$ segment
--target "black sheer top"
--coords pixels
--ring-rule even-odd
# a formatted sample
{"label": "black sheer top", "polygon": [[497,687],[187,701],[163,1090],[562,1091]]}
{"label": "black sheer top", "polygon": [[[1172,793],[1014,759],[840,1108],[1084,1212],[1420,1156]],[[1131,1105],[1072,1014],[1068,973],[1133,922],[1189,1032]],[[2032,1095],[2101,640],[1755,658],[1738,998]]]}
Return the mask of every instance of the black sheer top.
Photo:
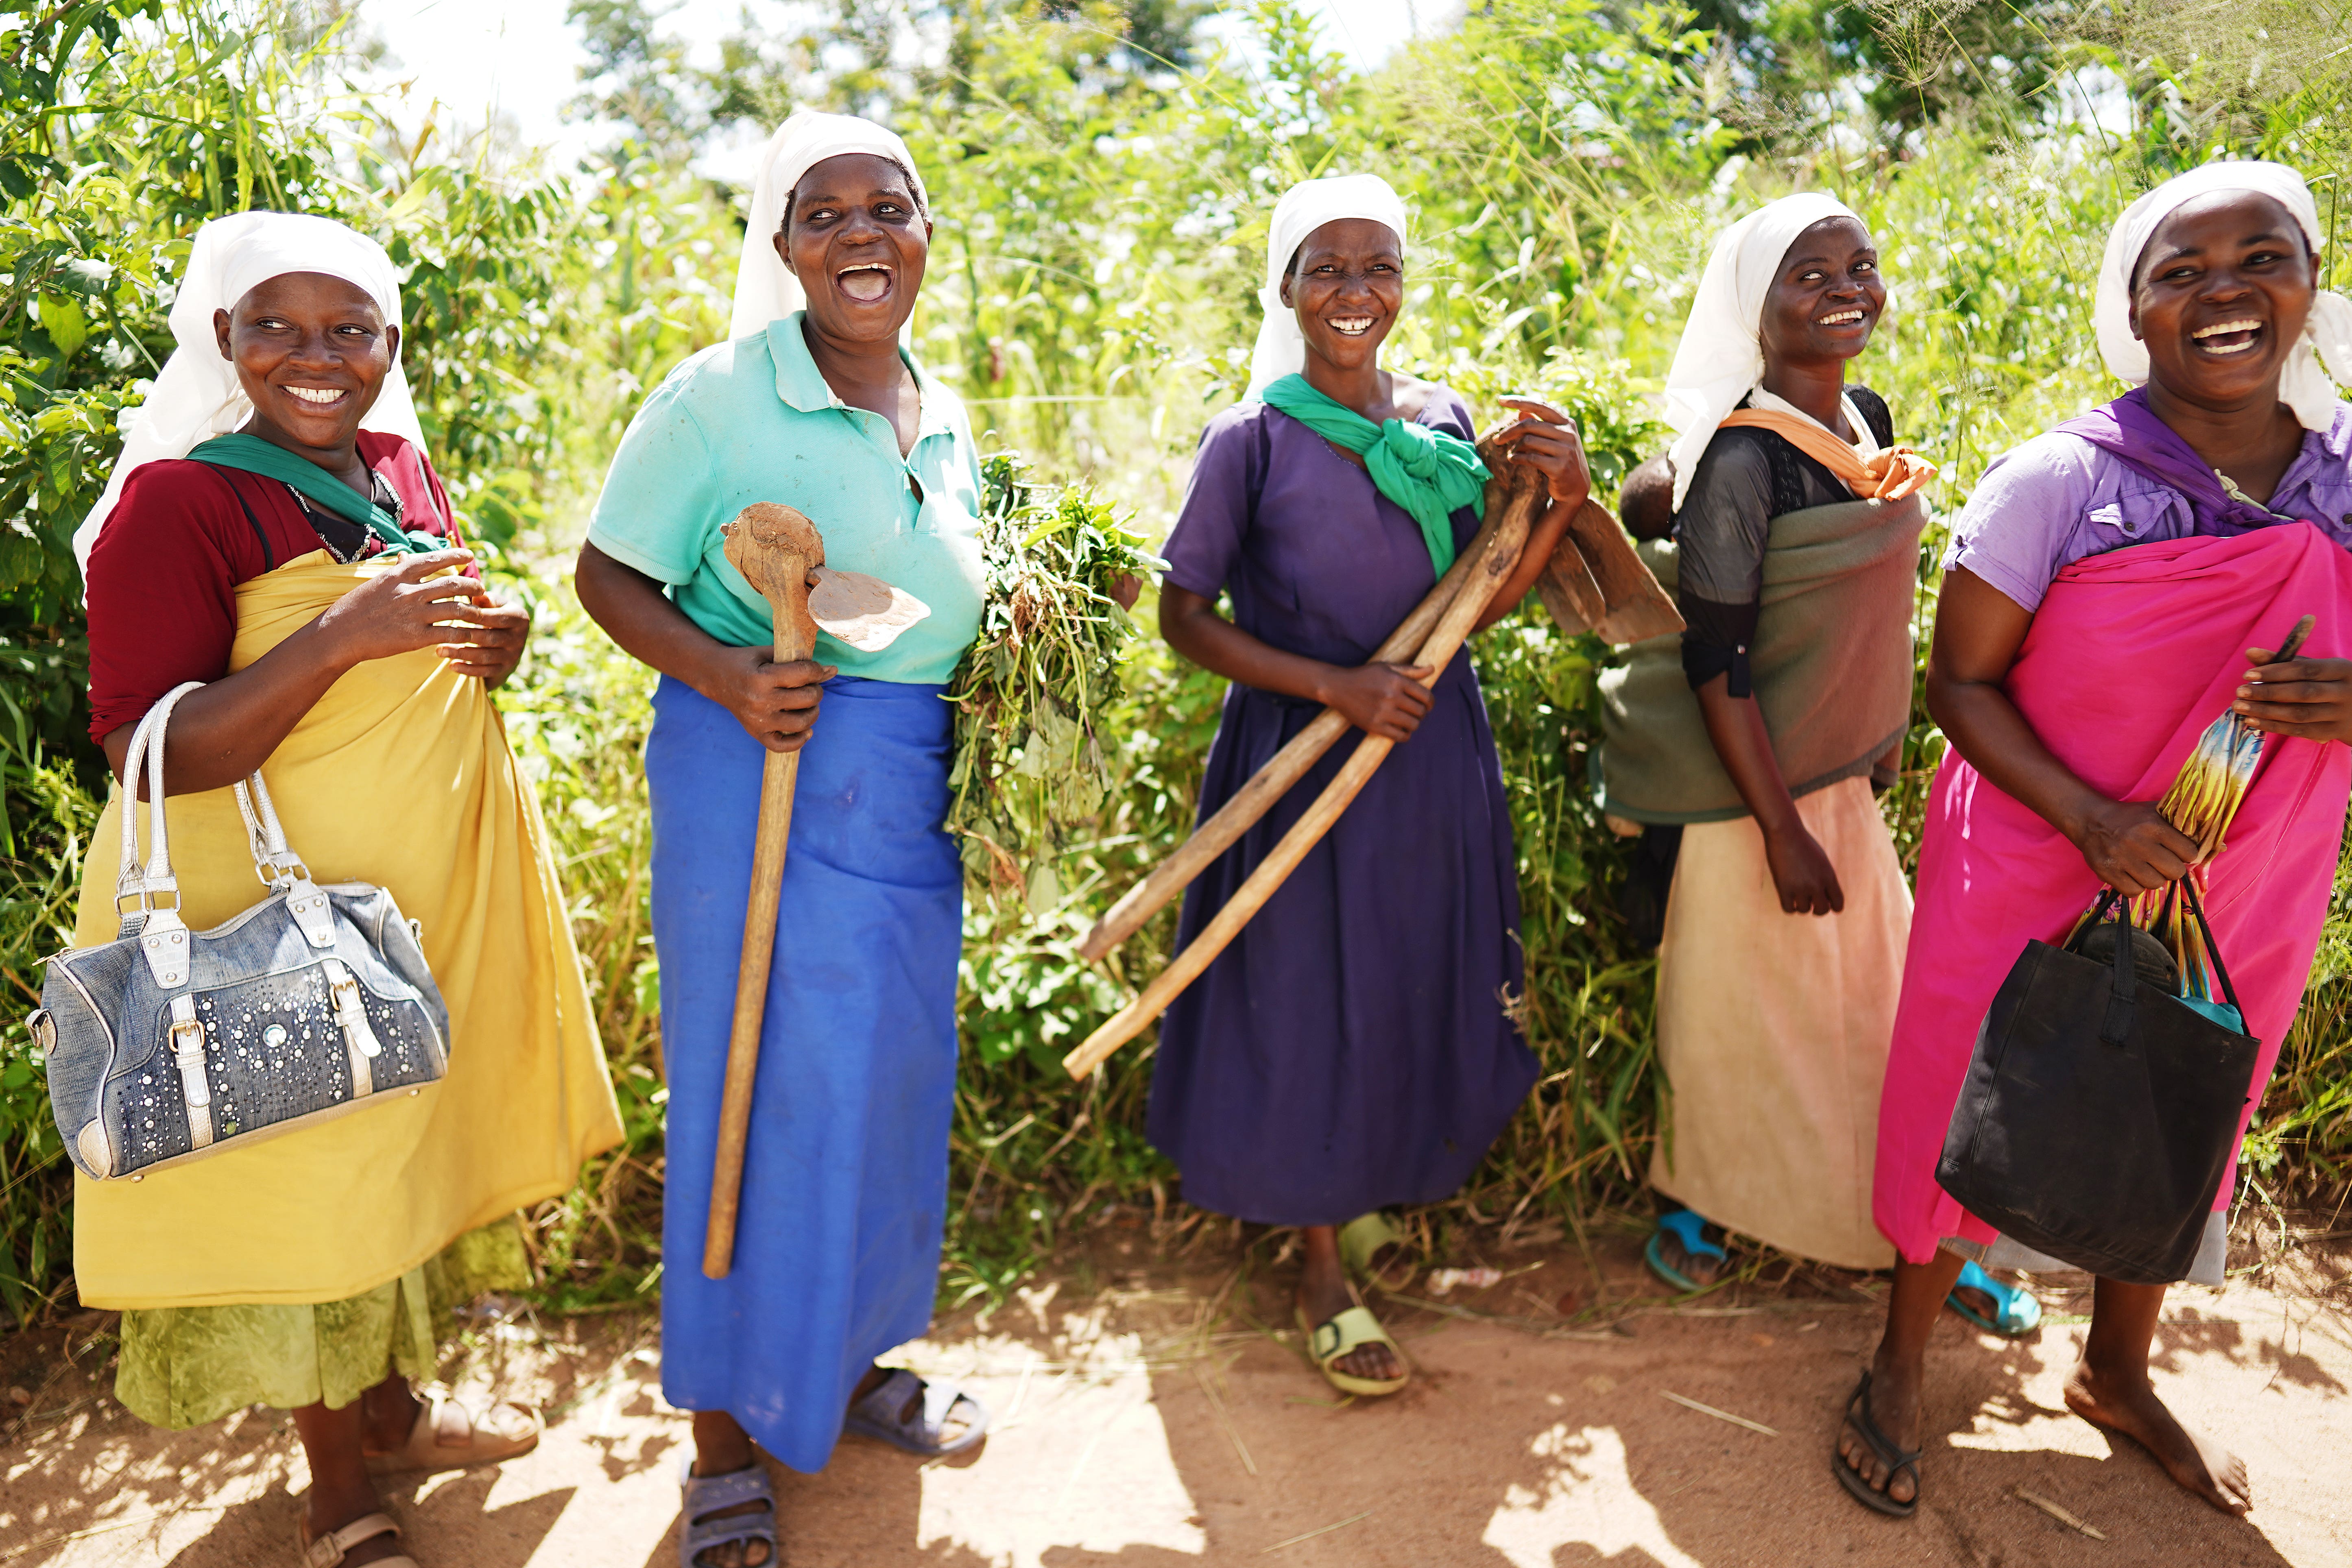
{"label": "black sheer top", "polygon": [[[1854,499],[1848,487],[1786,438],[1761,427],[1738,426],[1717,430],[1699,461],[1681,510],[1674,517],[1679,607],[1686,624],[1681,652],[1686,679],[1693,689],[1728,671],[1728,695],[1751,696],[1748,654],[1758,620],[1763,560],[1771,520],[1785,513]],[[1891,415],[1884,399],[1865,386],[1851,385],[1844,390],[1881,448],[1893,442]]]}

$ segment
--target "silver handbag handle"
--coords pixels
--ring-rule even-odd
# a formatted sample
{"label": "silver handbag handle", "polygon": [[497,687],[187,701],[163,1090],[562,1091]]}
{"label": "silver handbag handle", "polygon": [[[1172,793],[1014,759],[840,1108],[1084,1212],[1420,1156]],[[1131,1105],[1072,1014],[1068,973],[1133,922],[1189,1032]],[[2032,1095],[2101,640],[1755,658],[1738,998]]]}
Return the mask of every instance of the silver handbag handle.
{"label": "silver handbag handle", "polygon": [[[137,779],[142,762],[147,771],[150,858],[142,868],[137,858],[135,792],[127,788],[121,817],[121,848],[117,893],[118,914],[124,900],[136,899],[142,914],[155,908],[157,894],[173,893],[170,908],[178,908],[177,881],[171,869],[163,801],[164,749],[170,715],[179,700],[205,683],[188,681],[163,696],[139,722],[126,753],[122,774],[126,781]],[[308,877],[307,867],[290,848],[263,778],[257,770],[233,785],[259,880],[280,890]]]}
{"label": "silver handbag handle", "polygon": [[[122,771],[123,796],[121,816],[121,849],[116,901],[119,915],[124,900],[137,898],[140,914],[156,909],[156,895],[172,893],[171,909],[178,908],[177,883],[171,871],[164,807],[163,772],[165,735],[171,710],[184,696],[201,688],[202,682],[186,682],[165,693],[141,720],[127,749]],[[142,761],[146,769],[151,856],[142,868],[138,858],[136,820],[139,775]]]}
{"label": "silver handbag handle", "polygon": [[308,880],[307,865],[290,848],[260,771],[256,771],[232,786],[246,826],[257,877],[267,885],[278,890],[291,886],[296,879]]}

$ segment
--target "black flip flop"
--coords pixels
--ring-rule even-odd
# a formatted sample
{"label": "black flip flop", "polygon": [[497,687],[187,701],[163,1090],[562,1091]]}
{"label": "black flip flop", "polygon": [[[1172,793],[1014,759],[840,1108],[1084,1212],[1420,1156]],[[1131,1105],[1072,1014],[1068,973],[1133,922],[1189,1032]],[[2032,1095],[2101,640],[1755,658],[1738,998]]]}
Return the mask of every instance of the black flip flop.
{"label": "black flip flop", "polygon": [[1916,1510],[1920,1482],[1917,1462],[1921,1451],[1902,1449],[1879,1428],[1871,1413],[1869,1394],[1873,1374],[1865,1369],[1845,1408],[1845,1421],[1853,1426],[1887,1472],[1885,1483],[1890,1489],[1895,1477],[1907,1468],[1914,1479],[1914,1497],[1908,1501],[1895,1500],[1884,1491],[1875,1489],[1833,1448],[1832,1464],[1843,1487],[1860,1502],[1877,1512],[1897,1518],[1910,1518]]}

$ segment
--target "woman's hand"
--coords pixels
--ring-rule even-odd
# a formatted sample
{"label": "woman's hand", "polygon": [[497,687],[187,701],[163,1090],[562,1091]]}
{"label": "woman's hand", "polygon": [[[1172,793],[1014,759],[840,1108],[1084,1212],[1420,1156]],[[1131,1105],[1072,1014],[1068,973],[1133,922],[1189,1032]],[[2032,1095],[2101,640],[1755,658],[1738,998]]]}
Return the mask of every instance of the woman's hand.
{"label": "woman's hand", "polygon": [[465,643],[443,643],[436,651],[457,673],[481,679],[487,689],[497,689],[515,671],[524,655],[531,627],[531,616],[525,606],[500,603],[485,591],[477,591],[470,601],[481,617],[472,627]]}
{"label": "woman's hand", "polygon": [[1122,574],[1119,579],[1111,585],[1110,595],[1123,611],[1132,611],[1139,597],[1143,584],[1141,579],[1134,574]]}
{"label": "woman's hand", "polygon": [[771,752],[795,752],[806,743],[816,720],[824,682],[837,673],[837,668],[810,660],[776,663],[769,647],[750,647],[725,649],[715,659],[703,694],[725,706],[749,733]]}
{"label": "woman's hand", "polygon": [[460,576],[442,575],[430,583],[425,579],[461,570],[476,559],[470,551],[455,548],[404,557],[395,568],[378,574],[345,594],[312,623],[331,660],[340,670],[371,660],[393,657],[446,642],[446,622],[471,626],[485,624],[482,610],[472,602],[478,595],[478,583]]}
{"label": "woman's hand", "polygon": [[2106,885],[2126,894],[2154,891],[2183,877],[2197,857],[2200,846],[2162,818],[2156,803],[2101,801],[2086,810],[2070,836],[2093,872]]}
{"label": "woman's hand", "polygon": [[1960,754],[1992,784],[2016,799],[2066,837],[2102,882],[2127,894],[2154,890],[2180,877],[2198,854],[2198,845],[2163,820],[2153,802],[2114,802],[2092,788],[2055,756],[2009,697],[2004,683],[2034,617],[2028,611],[1964,567],[1954,566],[1945,575],[1926,683],[1927,707]]}
{"label": "woman's hand", "polygon": [[772,662],[772,647],[730,647],[701,629],[667,598],[660,583],[607,555],[592,543],[583,545],[574,578],[583,608],[625,651],[726,708],[755,740],[772,752],[791,752],[804,745],[815,721],[823,683],[837,670],[813,661]]}
{"label": "woman's hand", "polygon": [[2275,663],[2273,650],[2250,647],[2246,653],[2252,667],[2236,694],[2233,710],[2264,732],[2325,741],[2352,741],[2352,659],[2298,658]]}
{"label": "woman's hand", "polygon": [[[519,658],[522,636],[509,624],[524,612],[482,604],[478,582],[451,574],[474,561],[471,552],[455,548],[409,556],[357,585],[247,668],[226,675],[187,696],[173,713],[166,794],[187,795],[225,787],[259,768],[341,675],[359,664],[429,647],[463,648],[469,657],[486,641]],[[102,738],[101,746],[119,778],[134,726],[126,722]],[[467,627],[467,644],[449,642],[451,623]]]}
{"label": "woman's hand", "polygon": [[1825,915],[1843,911],[1843,890],[1829,856],[1801,822],[1792,818],[1785,826],[1764,832],[1768,862],[1784,913]]}
{"label": "woman's hand", "polygon": [[1496,443],[1513,443],[1513,459],[1537,468],[1544,475],[1550,499],[1556,506],[1572,514],[1590,497],[1591,485],[1586,457],[1574,424],[1564,413],[1539,399],[1520,395],[1499,397],[1498,403],[1521,414],[1521,420],[1496,434]]}
{"label": "woman's hand", "polygon": [[1372,664],[1351,668],[1333,668],[1319,694],[1326,705],[1340,712],[1355,728],[1399,743],[1410,739],[1433,703],[1433,693],[1419,682],[1430,673],[1426,668],[1391,664]]}

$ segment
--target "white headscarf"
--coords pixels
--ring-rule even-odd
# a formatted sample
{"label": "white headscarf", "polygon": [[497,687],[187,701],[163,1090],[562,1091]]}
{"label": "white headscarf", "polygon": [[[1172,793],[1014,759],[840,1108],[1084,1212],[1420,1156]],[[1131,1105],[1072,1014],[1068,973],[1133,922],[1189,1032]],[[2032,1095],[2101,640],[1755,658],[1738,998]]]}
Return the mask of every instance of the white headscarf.
{"label": "white headscarf", "polygon": [[[2094,320],[2102,355],[2111,374],[2137,386],[2149,379],[2147,348],[2131,331],[2129,313],[2134,276],[2150,238],[2162,220],[2191,199],[2219,191],[2252,191],[2275,198],[2296,218],[2308,248],[2316,255],[2324,242],[2315,200],[2303,177],[2292,168],[2270,161],[2233,161],[2208,163],[2168,182],[2132,203],[2111,230],[2098,278]],[[2305,352],[2291,352],[2282,374],[2279,395],[2306,429],[2326,430],[2333,419],[2338,384],[2352,383],[2352,302],[2337,292],[2318,290],[2303,337]]]}
{"label": "white headscarf", "polygon": [[1360,174],[1305,181],[1290,188],[1278,201],[1270,224],[1265,284],[1259,296],[1264,316],[1253,353],[1251,374],[1244,400],[1257,400],[1267,384],[1305,368],[1305,342],[1292,308],[1281,301],[1281,286],[1290,260],[1305,239],[1324,224],[1354,217],[1382,223],[1395,234],[1401,251],[1407,239],[1407,216],[1403,202],[1385,181],[1375,175]]}
{"label": "white headscarf", "polygon": [[[147,463],[184,458],[198,444],[244,426],[253,413],[232,363],[220,353],[212,320],[216,310],[230,310],[259,283],[291,272],[311,272],[343,279],[373,298],[388,327],[402,324],[399,278],[382,246],[339,222],[313,216],[253,211],[208,221],[199,228],[168,320],[176,344],[135,416],[104,491],[72,539],[78,563],[86,573],[92,546],[131,473]],[[401,437],[421,448],[425,443],[406,379],[396,356],[375,403],[362,417],[359,427]]]}
{"label": "white headscarf", "polygon": [[860,153],[880,156],[896,163],[906,173],[919,204],[928,210],[929,198],[908,148],[899,136],[869,120],[803,110],[792,115],[777,129],[763,150],[754,185],[730,316],[729,337],[738,338],[763,331],[770,323],[805,308],[806,293],[784,264],[772,243],[782,224],[786,202],[803,175],[817,163],[835,156]]}
{"label": "white headscarf", "polygon": [[1765,299],[1789,248],[1805,229],[1827,218],[1857,216],[1848,206],[1825,194],[1803,193],[1773,201],[1730,226],[1718,237],[1700,281],[1665,384],[1666,419],[1679,435],[1669,451],[1674,472],[1673,505],[1680,510],[1699,462],[1722,420],[1759,384],[1764,367],[1759,329]]}

